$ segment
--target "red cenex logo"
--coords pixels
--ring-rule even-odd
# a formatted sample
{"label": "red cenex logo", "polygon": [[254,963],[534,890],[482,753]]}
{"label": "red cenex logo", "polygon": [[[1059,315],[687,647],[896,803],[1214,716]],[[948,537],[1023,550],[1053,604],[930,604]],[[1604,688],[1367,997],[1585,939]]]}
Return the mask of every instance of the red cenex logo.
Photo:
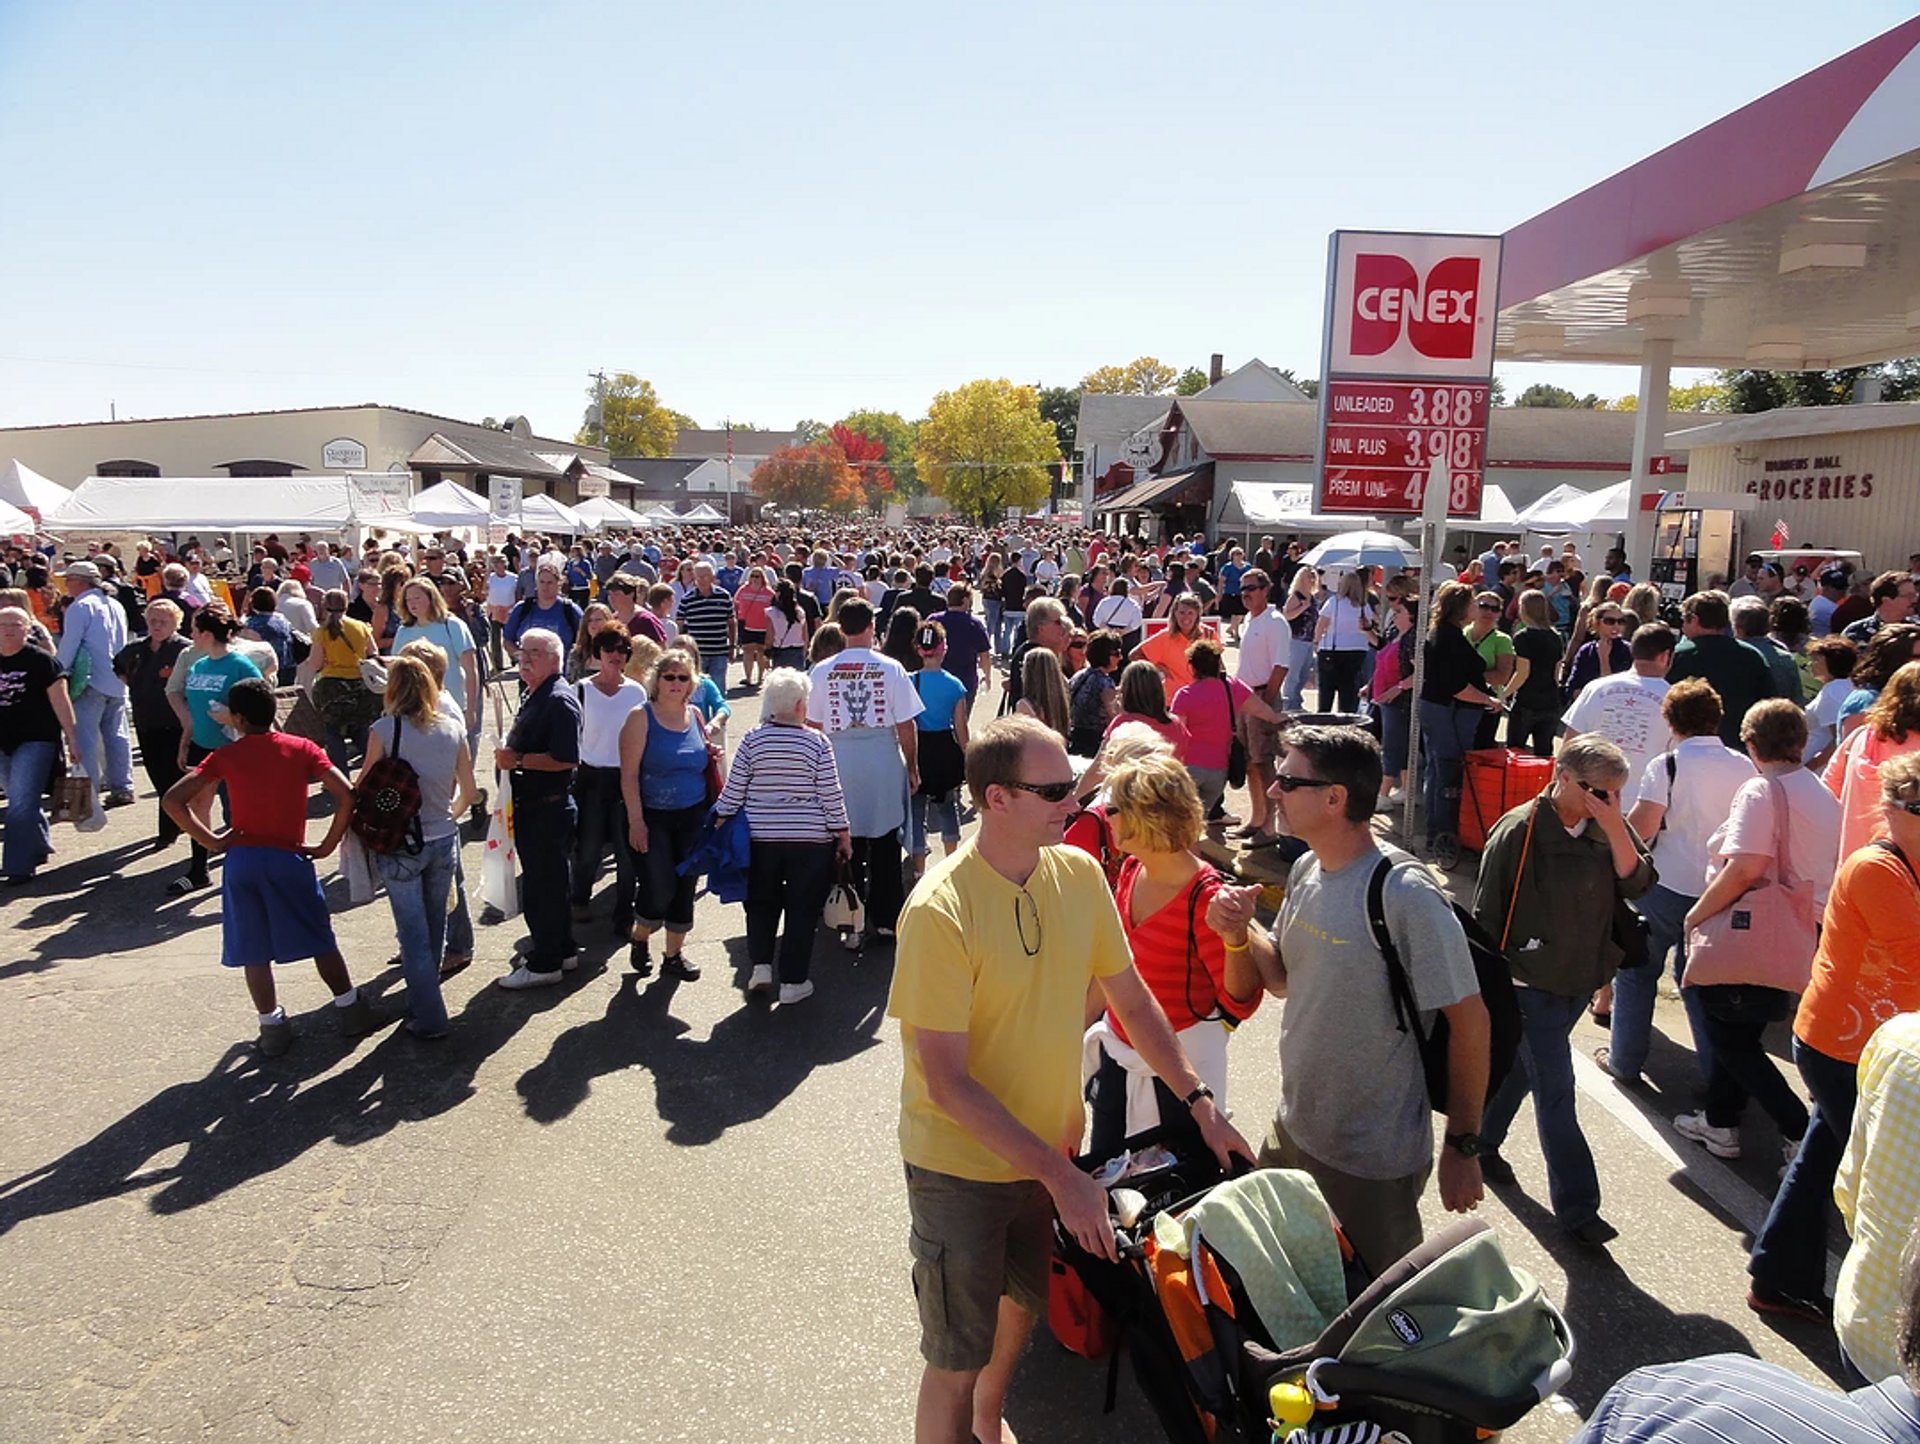
{"label": "red cenex logo", "polygon": [[1355,255],[1353,314],[1350,320],[1350,348],[1353,356],[1378,356],[1392,349],[1404,333],[1411,346],[1423,356],[1437,360],[1469,359],[1474,355],[1476,310],[1482,262],[1474,256],[1447,257],[1435,262],[1422,282],[1413,264],[1399,255],[1362,253]]}

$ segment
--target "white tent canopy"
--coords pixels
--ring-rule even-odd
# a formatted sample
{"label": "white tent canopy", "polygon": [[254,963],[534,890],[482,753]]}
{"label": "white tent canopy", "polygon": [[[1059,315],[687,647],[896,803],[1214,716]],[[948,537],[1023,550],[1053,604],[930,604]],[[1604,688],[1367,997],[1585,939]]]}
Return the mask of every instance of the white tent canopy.
{"label": "white tent canopy", "polygon": [[523,495],[521,507],[522,525],[529,529],[541,532],[562,532],[579,536],[593,530],[593,524],[571,509],[545,493]]}
{"label": "white tent canopy", "polygon": [[1560,535],[1570,533],[1617,533],[1627,528],[1631,504],[1631,482],[1629,478],[1592,493],[1567,484],[1557,487],[1518,513],[1516,524],[1527,532],[1544,535]]}
{"label": "white tent canopy", "polygon": [[31,515],[8,502],[0,499],[0,535],[12,536],[17,535],[34,535],[40,528]]}
{"label": "white tent canopy", "polygon": [[609,526],[628,527],[643,524],[644,518],[638,513],[607,497],[596,497],[587,500],[573,508],[576,514],[590,522],[599,530]]}
{"label": "white tent canopy", "polygon": [[679,519],[683,522],[693,524],[720,524],[726,521],[726,516],[708,503],[700,503]]}
{"label": "white tent canopy", "polygon": [[27,467],[17,459],[11,459],[0,471],[0,499],[17,509],[38,513],[43,520],[67,501],[73,493],[66,487],[47,478]]}
{"label": "white tent canopy", "polygon": [[488,499],[448,479],[421,490],[413,499],[410,510],[415,521],[435,528],[486,527],[491,519]]}
{"label": "white tent canopy", "polygon": [[[1316,514],[1312,510],[1312,485],[1307,483],[1269,483],[1232,481],[1229,511],[1222,516],[1221,527],[1232,532],[1252,528],[1282,528],[1292,531],[1340,531],[1360,526],[1379,525],[1379,519],[1351,515]],[[1236,503],[1242,520],[1237,526],[1230,512]]]}
{"label": "white tent canopy", "polygon": [[253,477],[215,477],[185,478],[91,477],[82,482],[47,520],[48,525],[76,532],[290,532],[343,533],[357,527],[426,534],[438,528],[401,512],[385,511],[379,498],[362,498],[348,476]]}

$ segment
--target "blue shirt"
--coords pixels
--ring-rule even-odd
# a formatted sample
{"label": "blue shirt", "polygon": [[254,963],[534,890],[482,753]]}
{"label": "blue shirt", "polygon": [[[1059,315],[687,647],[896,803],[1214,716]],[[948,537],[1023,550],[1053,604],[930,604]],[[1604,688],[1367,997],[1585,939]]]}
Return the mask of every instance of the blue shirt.
{"label": "blue shirt", "polygon": [[954,725],[955,706],[967,700],[967,689],[958,677],[943,670],[924,668],[919,672],[910,674],[924,709],[915,719],[919,732],[952,732]]}
{"label": "blue shirt", "polygon": [[723,566],[716,570],[716,587],[732,593],[738,590],[744,579],[744,570],[737,566]]}
{"label": "blue shirt", "polygon": [[984,626],[970,613],[955,612],[949,609],[938,614],[934,619],[941,622],[946,634],[948,649],[943,659],[942,668],[960,680],[970,696],[976,694],[979,683],[978,658],[990,645]]}
{"label": "blue shirt", "polygon": [[210,750],[224,746],[229,740],[223,725],[212,718],[211,709],[215,703],[224,703],[232,686],[240,680],[261,677],[261,673],[251,660],[236,652],[229,652],[224,658],[203,656],[191,665],[185,685],[184,698],[191,721],[191,739],[194,745]]}
{"label": "blue shirt", "polygon": [[1240,579],[1249,568],[1245,563],[1229,562],[1223,565],[1220,572],[1223,595],[1235,597],[1240,595]]}
{"label": "blue shirt", "polygon": [[523,601],[510,612],[503,631],[504,640],[510,645],[517,647],[521,636],[530,628],[545,628],[557,634],[561,641],[563,653],[571,649],[578,628],[583,618],[583,611],[573,602],[562,594],[551,607],[541,607],[536,596]]}
{"label": "blue shirt", "polygon": [[706,802],[706,778],[709,754],[703,734],[690,717],[684,731],[667,730],[649,703],[646,708],[648,723],[647,738],[641,766],[641,792],[644,806],[665,810],[686,809]]}
{"label": "blue shirt", "polygon": [[125,684],[115,675],[112,664],[114,656],[127,644],[126,612],[99,588],[90,588],[71,600],[63,616],[57,658],[68,675],[74,674],[76,657],[84,651],[88,660],[87,688],[111,697],[124,697]]}

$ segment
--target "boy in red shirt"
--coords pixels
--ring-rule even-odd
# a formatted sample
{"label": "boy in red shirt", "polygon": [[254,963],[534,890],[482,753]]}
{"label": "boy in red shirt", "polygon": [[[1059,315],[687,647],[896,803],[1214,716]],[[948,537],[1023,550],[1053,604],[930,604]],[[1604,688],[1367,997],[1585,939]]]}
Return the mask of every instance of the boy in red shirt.
{"label": "boy in red shirt", "polygon": [[[314,742],[274,730],[275,695],[262,679],[248,679],[233,685],[225,704],[241,737],[213,752],[166,794],[162,805],[174,822],[212,853],[226,853],[222,890],[222,964],[242,968],[260,1020],[260,1051],[269,1058],[286,1052],[293,1040],[292,1026],[277,1001],[272,965],[311,957],[334,997],[341,1031],[351,1037],[370,1031],[374,1023],[369,1003],[352,981],[332,931],[328,908],[312,862],[335,851],[347,829],[353,797],[350,785]],[[190,805],[201,792],[225,783],[231,806],[231,825],[217,834],[195,816]],[[318,780],[333,799],[335,809],[325,836],[317,846],[305,842],[308,787]]]}

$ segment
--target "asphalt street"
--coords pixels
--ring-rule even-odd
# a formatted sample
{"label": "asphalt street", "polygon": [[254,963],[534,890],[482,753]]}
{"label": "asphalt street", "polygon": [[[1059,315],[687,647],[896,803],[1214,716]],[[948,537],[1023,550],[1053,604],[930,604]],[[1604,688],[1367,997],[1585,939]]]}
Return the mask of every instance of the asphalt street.
{"label": "asphalt street", "polygon": [[[478,962],[448,986],[453,1037],[424,1045],[391,1025],[357,1042],[339,1038],[311,967],[283,968],[280,987],[299,1039],[284,1058],[260,1059],[243,982],[218,966],[218,894],[165,895],[185,856],[151,849],[154,802],[143,782],[140,801],[93,835],[58,829],[58,854],[34,885],[0,902],[0,1439],[13,1440],[900,1440],[908,1437],[919,1363],[895,1125],[900,1039],[884,1013],[892,954],[819,944],[814,999],[784,1010],[745,1000],[742,913],[703,897],[689,953],[706,971],[696,983],[634,978],[599,906],[580,969],[552,991],[511,994],[491,986],[522,932],[515,921],[480,930]],[[1718,1351],[1753,1352],[1815,1380],[1831,1377],[1838,1354],[1823,1329],[1760,1320],[1744,1307],[1744,1248],[1774,1183],[1780,1152],[1763,1119],[1748,1125],[1746,1158],[1725,1164],[1672,1133],[1670,1115],[1692,1108],[1692,1061],[1678,1000],[1662,999],[1648,1087],[1622,1089],[1585,1061],[1602,1030],[1579,1027],[1581,1111],[1621,1239],[1606,1251],[1583,1250],[1557,1233],[1528,1114],[1507,1149],[1520,1180],[1484,1205],[1509,1254],[1561,1303],[1579,1341],[1572,1385],[1507,1436],[1518,1441],[1563,1441],[1612,1380],[1636,1365]],[[1115,1414],[1101,1412],[1107,1366],[1068,1355],[1041,1330],[1017,1379],[1008,1420],[1026,1441],[1152,1440],[1158,1428],[1125,1377]],[[1261,1132],[1277,1095],[1278,1005],[1268,1003],[1233,1039],[1231,1106],[1245,1133]],[[347,907],[342,890],[335,921],[351,966],[397,1021],[401,994],[386,903]],[[757,709],[737,696],[736,739]]]}

